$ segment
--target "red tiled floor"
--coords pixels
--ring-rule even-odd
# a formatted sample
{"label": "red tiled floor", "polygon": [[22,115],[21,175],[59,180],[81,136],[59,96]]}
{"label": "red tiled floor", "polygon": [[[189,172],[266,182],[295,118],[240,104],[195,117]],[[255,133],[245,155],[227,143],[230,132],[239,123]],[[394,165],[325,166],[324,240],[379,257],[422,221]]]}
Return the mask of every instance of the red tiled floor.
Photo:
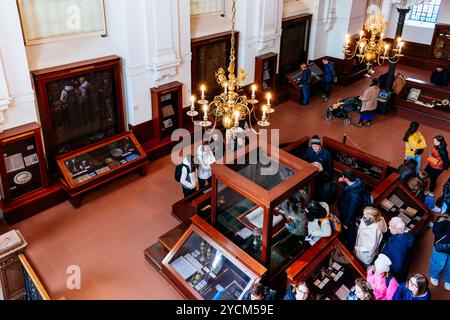
{"label": "red tiled floor", "polygon": [[[180,188],[173,178],[174,166],[168,156],[150,164],[146,178],[133,174],[125,177],[87,195],[82,207],[76,211],[68,202],[59,205],[12,227],[21,230],[30,244],[27,253],[53,298],[64,296],[68,299],[180,299],[181,297],[171,285],[144,260],[143,250],[156,241],[158,236],[179,224],[170,214],[171,204],[183,197]],[[335,87],[329,103],[324,103],[319,99],[320,93],[315,94],[310,105],[305,107],[291,102],[275,107],[279,111],[271,117],[272,127],[280,127],[281,142],[296,140],[305,135],[321,134],[340,140],[346,132],[349,138],[349,144],[353,143],[365,150],[391,162],[397,167],[402,161],[404,152],[402,137],[410,121],[393,116],[378,116],[372,128],[358,128],[351,126],[344,126],[340,118],[329,122],[324,120],[326,107],[337,98],[360,95],[370,82],[369,78],[348,87]],[[427,229],[418,242],[411,271],[427,274],[429,258],[433,239],[431,231]],[[67,267],[75,263],[81,267],[82,290],[66,290]],[[421,70],[401,66],[400,70],[406,75],[426,80],[428,76]],[[450,141],[449,133],[423,125],[422,130],[429,142],[434,135],[442,134]],[[437,289],[433,288],[433,299],[449,299],[450,295],[442,286]],[[450,174],[448,172],[439,179],[439,190]],[[0,233],[10,228],[0,221]],[[378,74],[384,69],[379,67]]]}

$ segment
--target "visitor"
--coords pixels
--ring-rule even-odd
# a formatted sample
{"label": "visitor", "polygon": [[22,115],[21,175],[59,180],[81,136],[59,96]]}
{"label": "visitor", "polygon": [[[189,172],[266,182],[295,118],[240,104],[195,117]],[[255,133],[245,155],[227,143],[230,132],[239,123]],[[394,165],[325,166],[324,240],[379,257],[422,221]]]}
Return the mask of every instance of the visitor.
{"label": "visitor", "polygon": [[208,135],[207,139],[207,143],[210,149],[213,153],[215,157],[215,159],[220,159],[221,157],[222,159],[224,146],[222,133],[216,129],[212,132],[213,133]]}
{"label": "visitor", "polygon": [[403,164],[399,167],[397,171],[400,176],[400,182],[401,182],[405,185],[413,178],[417,176],[417,161],[414,159],[405,159]]}
{"label": "visitor", "polygon": [[438,286],[441,275],[443,275],[446,290],[450,291],[450,210],[448,207],[445,212],[438,216],[433,226],[433,232],[435,237],[434,244],[430,261],[430,281],[433,286]]}
{"label": "visitor", "polygon": [[375,299],[373,291],[371,284],[365,279],[363,278],[359,278],[355,280],[355,285],[351,290],[346,300],[375,300]]}
{"label": "visitor", "polygon": [[437,199],[436,204],[432,211],[436,213],[445,212],[446,212],[446,208],[447,208],[445,199],[448,199],[448,201],[446,202],[450,203],[450,178],[449,178],[443,187],[443,192],[442,196]]}
{"label": "visitor", "polygon": [[310,96],[310,84],[312,75],[310,70],[306,64],[307,63],[302,63],[300,67],[301,67],[302,72],[301,76],[300,85],[302,92],[303,99],[301,104],[305,105],[309,104]]}
{"label": "visitor", "polygon": [[388,72],[382,74],[378,77],[379,85],[380,90],[387,90],[387,82],[389,74]]}
{"label": "visitor", "polygon": [[367,280],[370,284],[373,290],[374,296],[376,300],[392,300],[398,287],[398,282],[396,278],[390,272],[390,267],[392,263],[390,259],[385,254],[380,254],[375,261],[373,266],[369,266],[367,273]]}
{"label": "visitor", "polygon": [[436,85],[445,87],[449,86],[450,82],[450,72],[442,65],[440,65],[436,67],[436,68],[432,73],[430,80],[430,82]]}
{"label": "visitor", "polygon": [[421,156],[426,148],[427,146],[426,141],[422,133],[418,130],[420,126],[418,122],[411,122],[409,127],[404,136],[403,140],[405,143],[405,159],[415,159],[418,165],[416,171],[418,175],[421,168]]}
{"label": "visitor", "polygon": [[375,119],[379,93],[380,92],[378,79],[374,78],[372,82],[368,89],[366,89],[363,95],[359,98],[362,102],[360,113],[360,118],[359,122],[355,124],[357,127],[361,127],[364,125],[369,127],[371,126],[371,122]]}
{"label": "visitor", "polygon": [[355,247],[355,255],[365,267],[367,267],[372,264],[375,258],[378,254],[380,244],[383,238],[383,234],[387,232],[387,225],[379,210],[373,207],[366,207],[363,212],[363,216],[359,224]]}
{"label": "visitor", "polygon": [[343,176],[338,181],[345,184],[344,191],[338,199],[337,204],[343,228],[342,232],[340,236],[347,248],[352,251],[354,247],[356,239],[356,221],[361,216],[363,209],[363,199],[366,188],[360,179],[355,177],[352,170],[348,169],[343,171]]}
{"label": "visitor", "polygon": [[411,276],[408,281],[400,285],[399,285],[393,298],[393,300],[431,300],[431,292],[429,289],[429,284],[427,279],[424,275],[420,274],[416,274]]}
{"label": "visitor", "polygon": [[324,93],[322,96],[323,101],[327,102],[329,99],[333,82],[336,82],[336,73],[334,63],[333,61],[329,61],[329,57],[323,57],[322,60],[324,66],[323,83],[323,87]]}
{"label": "visitor", "polygon": [[183,192],[185,198],[192,194],[196,192],[197,184],[197,175],[196,166],[194,162],[194,157],[189,153],[183,160],[182,164],[178,165],[176,168],[176,180],[180,182]]}
{"label": "visitor", "polygon": [[288,200],[284,201],[281,205],[282,212],[285,217],[287,221],[286,225],[286,230],[292,234],[299,236],[306,236],[308,233],[307,227],[308,219],[305,208],[308,200],[308,196],[305,190],[299,190],[298,192],[291,196]]}
{"label": "visitor", "polygon": [[445,171],[449,169],[450,165],[449,155],[447,149],[447,144],[443,136],[438,135],[434,139],[434,147],[428,158],[428,163],[425,169],[430,179],[430,183],[428,195],[434,196],[434,192],[436,187],[438,177]]}
{"label": "visitor", "polygon": [[416,178],[411,179],[407,184],[408,189],[416,196],[418,200],[425,204],[426,198],[424,190],[425,189],[423,184],[420,178],[418,177],[414,177]]}
{"label": "visitor", "polygon": [[207,182],[211,186],[212,178],[212,170],[211,166],[216,160],[213,153],[208,145],[200,145],[197,150],[197,159],[199,167],[198,177],[199,187],[201,189],[205,187]]}
{"label": "visitor", "polygon": [[283,300],[310,300],[309,293],[310,293],[309,289],[304,281],[302,281],[295,285],[291,284],[287,289]]}
{"label": "visitor", "polygon": [[276,300],[277,296],[277,292],[276,291],[262,285],[262,284],[258,282],[253,284],[250,290],[249,290],[243,295],[242,300]]}
{"label": "visitor", "polygon": [[308,202],[305,209],[309,220],[307,228],[308,228],[308,235],[305,240],[312,246],[323,237],[330,237],[332,233],[332,229],[330,221],[327,217],[329,214],[329,206],[325,203],[319,203],[313,200]]}
{"label": "visitor", "polygon": [[381,252],[387,256],[388,256],[392,263],[391,271],[398,281],[402,282],[406,281],[410,266],[412,257],[414,242],[414,237],[411,232],[407,231],[405,223],[400,217],[394,217],[389,222],[389,228],[391,235],[387,240]]}

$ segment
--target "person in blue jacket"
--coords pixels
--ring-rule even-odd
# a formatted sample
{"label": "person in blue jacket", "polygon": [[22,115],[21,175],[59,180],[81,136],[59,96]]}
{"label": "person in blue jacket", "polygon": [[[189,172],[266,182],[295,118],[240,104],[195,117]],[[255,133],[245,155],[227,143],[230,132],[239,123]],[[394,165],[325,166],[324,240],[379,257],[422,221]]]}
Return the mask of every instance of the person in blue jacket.
{"label": "person in blue jacket", "polygon": [[324,57],[322,60],[324,66],[323,85],[324,94],[323,94],[322,98],[325,102],[329,100],[332,85],[335,80],[336,76],[335,66],[333,61],[329,61],[329,57]]}
{"label": "person in blue jacket", "polygon": [[394,295],[393,300],[431,300],[431,293],[429,289],[429,284],[428,280],[424,275],[420,274],[416,274],[410,277],[408,281],[400,285],[397,289]]}
{"label": "person in blue jacket", "polygon": [[348,169],[349,170],[344,170],[343,175],[338,181],[345,184],[344,191],[338,199],[337,203],[341,221],[343,228],[341,234],[341,238],[348,249],[353,250],[356,240],[357,233],[356,222],[361,216],[363,211],[364,200],[363,198],[366,191],[366,187],[360,179],[355,177],[352,170]]}
{"label": "person in blue jacket", "polygon": [[264,286],[260,283],[254,283],[251,289],[249,290],[243,295],[242,300],[276,300],[277,298],[277,293],[276,291]]}
{"label": "person in blue jacket", "polygon": [[310,84],[311,72],[306,63],[302,63],[300,67],[301,67],[302,72],[300,85],[302,92],[303,97],[302,104],[305,105],[309,104],[310,96]]}
{"label": "person in blue jacket", "polygon": [[300,282],[296,285],[291,284],[288,288],[285,295],[283,300],[310,300],[310,295],[309,289],[304,281],[303,281],[301,282]]}
{"label": "person in blue jacket", "polygon": [[386,242],[381,252],[382,253],[389,257],[392,262],[391,271],[395,278],[401,283],[406,281],[411,262],[414,243],[414,237],[411,232],[407,232],[405,223],[400,217],[394,217],[389,222],[389,228],[391,235]]}

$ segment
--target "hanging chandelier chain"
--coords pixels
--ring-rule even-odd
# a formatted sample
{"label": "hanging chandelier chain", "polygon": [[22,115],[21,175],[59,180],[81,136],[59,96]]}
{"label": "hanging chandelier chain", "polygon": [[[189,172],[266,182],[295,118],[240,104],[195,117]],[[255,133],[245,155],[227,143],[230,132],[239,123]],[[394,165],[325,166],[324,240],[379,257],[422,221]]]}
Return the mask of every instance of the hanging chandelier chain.
{"label": "hanging chandelier chain", "polygon": [[232,9],[232,24],[231,45],[230,56],[230,60],[233,64],[235,61],[235,34],[236,16],[236,0],[233,0]]}

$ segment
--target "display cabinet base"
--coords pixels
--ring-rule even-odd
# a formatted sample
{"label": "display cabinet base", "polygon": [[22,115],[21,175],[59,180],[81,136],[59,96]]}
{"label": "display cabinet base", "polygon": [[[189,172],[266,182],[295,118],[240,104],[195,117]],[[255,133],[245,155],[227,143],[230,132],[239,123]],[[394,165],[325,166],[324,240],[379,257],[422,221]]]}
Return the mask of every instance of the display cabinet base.
{"label": "display cabinet base", "polygon": [[41,189],[33,193],[9,203],[2,201],[0,203],[0,209],[3,213],[6,221],[9,225],[13,225],[34,215],[59,204],[67,200],[67,195],[59,182],[56,182],[49,187]]}
{"label": "display cabinet base", "polygon": [[438,116],[432,113],[427,109],[423,108],[423,110],[419,110],[419,108],[414,109],[409,106],[404,106],[400,104],[397,104],[396,109],[396,116],[410,120],[417,121],[421,123],[441,130],[450,131],[450,113],[446,118]]}

